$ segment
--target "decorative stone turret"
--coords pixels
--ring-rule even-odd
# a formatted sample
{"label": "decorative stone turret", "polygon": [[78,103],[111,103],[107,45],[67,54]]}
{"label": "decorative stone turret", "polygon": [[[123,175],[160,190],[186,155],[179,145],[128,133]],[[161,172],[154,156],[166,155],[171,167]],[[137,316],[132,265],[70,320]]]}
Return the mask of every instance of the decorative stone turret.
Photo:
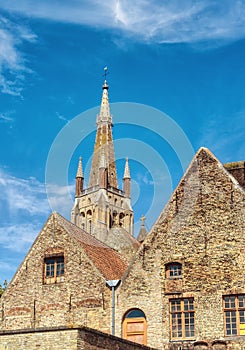
{"label": "decorative stone turret", "polygon": [[83,191],[84,180],[82,166],[82,159],[80,156],[79,160],[77,172],[76,179],[76,197],[78,197],[80,196],[82,191]]}
{"label": "decorative stone turret", "polygon": [[128,158],[126,158],[125,168],[124,173],[123,182],[124,180],[124,189],[125,197],[130,198],[130,182],[131,180],[129,167]]}

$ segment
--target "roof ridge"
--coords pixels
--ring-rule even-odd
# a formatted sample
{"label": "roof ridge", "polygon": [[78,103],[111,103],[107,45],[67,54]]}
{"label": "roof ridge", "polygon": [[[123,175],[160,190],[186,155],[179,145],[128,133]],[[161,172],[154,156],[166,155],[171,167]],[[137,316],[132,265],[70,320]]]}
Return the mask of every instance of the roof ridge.
{"label": "roof ridge", "polygon": [[[109,249],[116,251],[116,250],[106,244],[90,234],[67,219],[59,213],[55,212],[53,212],[54,216],[61,225],[64,224],[68,226],[76,231],[76,236],[80,234],[81,234],[81,237],[75,237],[77,238],[81,240],[82,240],[83,236],[85,236],[88,240],[89,241],[84,240],[82,241],[87,244],[91,244],[99,246],[102,248]],[[70,229],[66,227],[64,227],[68,233],[72,233],[68,230]],[[74,232],[72,232],[73,236],[74,234]],[[87,242],[90,241],[92,242]]]}
{"label": "roof ridge", "polygon": [[68,220],[58,213],[53,213],[53,214],[58,223],[81,247],[89,259],[101,274],[107,279],[117,279],[121,277],[127,267],[127,263],[124,257],[117,251],[111,247],[100,241],[91,235]]}

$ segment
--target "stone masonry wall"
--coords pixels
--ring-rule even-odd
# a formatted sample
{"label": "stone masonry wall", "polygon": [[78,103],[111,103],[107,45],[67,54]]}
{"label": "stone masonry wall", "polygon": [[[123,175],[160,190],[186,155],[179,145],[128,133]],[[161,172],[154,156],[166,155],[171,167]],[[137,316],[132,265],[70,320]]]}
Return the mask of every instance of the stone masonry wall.
{"label": "stone masonry wall", "polygon": [[[52,216],[51,216],[44,227],[1,299],[0,329],[17,329],[43,327],[58,326],[70,326],[79,325],[88,326],[106,332],[110,332],[110,315],[111,309],[110,304],[111,292],[106,286],[106,281],[90,261],[87,256],[65,231],[59,225]],[[58,283],[45,284],[43,279],[44,271],[44,257],[47,252],[51,255],[61,251],[64,252],[65,264],[65,273],[63,281]]]}
{"label": "stone masonry wall", "polygon": [[239,162],[234,162],[225,164],[224,166],[234,177],[245,190],[245,161],[237,161]]}
{"label": "stone masonry wall", "polygon": [[[243,349],[245,342],[244,337],[226,337],[224,331],[223,295],[245,293],[245,254],[244,243],[245,221],[245,193],[228,174],[223,167],[209,151],[201,149],[192,163],[155,225],[138,252],[134,262],[127,272],[117,293],[117,302],[116,306],[117,324],[116,333],[119,337],[122,333],[122,323],[125,313],[132,308],[139,308],[145,313],[147,324],[147,345],[161,349],[167,349],[166,344],[171,345],[170,349],[224,349],[217,341],[224,341],[226,345],[231,344],[229,349]],[[184,344],[171,340],[170,333],[170,299],[189,297],[194,298],[195,325],[195,337],[185,339]],[[165,274],[166,265],[172,262],[178,262],[182,264],[182,276],[175,278],[167,278]],[[197,341],[207,342],[207,347],[199,345],[193,346]],[[216,346],[210,344],[216,341]]]}
{"label": "stone masonry wall", "polygon": [[84,327],[80,328],[66,328],[59,327],[55,328],[35,329],[26,330],[0,332],[0,350],[31,350],[35,349],[44,350],[154,350],[154,349],[140,345],[112,336]]}

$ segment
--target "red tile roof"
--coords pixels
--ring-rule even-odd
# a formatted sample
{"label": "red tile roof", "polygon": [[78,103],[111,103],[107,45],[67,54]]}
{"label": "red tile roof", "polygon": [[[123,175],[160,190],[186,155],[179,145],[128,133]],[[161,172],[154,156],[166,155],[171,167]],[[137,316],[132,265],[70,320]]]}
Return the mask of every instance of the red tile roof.
{"label": "red tile roof", "polygon": [[102,274],[107,280],[120,279],[127,268],[127,264],[123,257],[119,253],[102,242],[98,240],[80,228],[73,224],[57,213],[53,213],[54,216],[58,223],[65,229],[68,234],[78,242],[83,249],[86,254],[95,266]]}

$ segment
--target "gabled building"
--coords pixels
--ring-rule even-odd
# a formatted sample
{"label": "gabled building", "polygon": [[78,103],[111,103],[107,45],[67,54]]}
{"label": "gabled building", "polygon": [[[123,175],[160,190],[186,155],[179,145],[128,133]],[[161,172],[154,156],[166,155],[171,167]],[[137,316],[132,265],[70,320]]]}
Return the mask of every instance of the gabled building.
{"label": "gabled building", "polygon": [[123,277],[118,292],[116,334],[135,341],[141,341],[158,349],[207,349],[245,349],[245,258],[244,240],[245,226],[245,191],[239,183],[208,149],[200,148],[179,184],[148,235],[145,239]]}
{"label": "gabled building", "polygon": [[[112,120],[109,109],[107,81],[104,82],[100,112],[97,118],[97,132],[88,189],[84,189],[82,163],[80,158],[76,179],[76,194],[71,223],[56,212],[51,215],[1,298],[0,329],[0,349],[11,349],[30,350],[38,348],[42,350],[97,350],[101,349],[136,350],[149,350],[146,346],[161,350],[245,350],[245,261],[244,236],[245,226],[244,161],[223,165],[208,149],[202,148],[198,151],[173,194],[148,234],[144,225],[144,216],[137,241],[133,235],[133,213],[130,202],[130,174],[128,160],[125,165],[124,190],[118,189],[112,134]],[[116,337],[109,337],[113,325]]]}
{"label": "gabled building", "polygon": [[100,330],[110,334],[110,305],[111,293],[106,284],[106,280],[120,280],[127,266],[126,260],[114,250],[70,222],[57,213],[53,213],[48,219],[1,299],[1,330],[45,327],[82,325]]}

